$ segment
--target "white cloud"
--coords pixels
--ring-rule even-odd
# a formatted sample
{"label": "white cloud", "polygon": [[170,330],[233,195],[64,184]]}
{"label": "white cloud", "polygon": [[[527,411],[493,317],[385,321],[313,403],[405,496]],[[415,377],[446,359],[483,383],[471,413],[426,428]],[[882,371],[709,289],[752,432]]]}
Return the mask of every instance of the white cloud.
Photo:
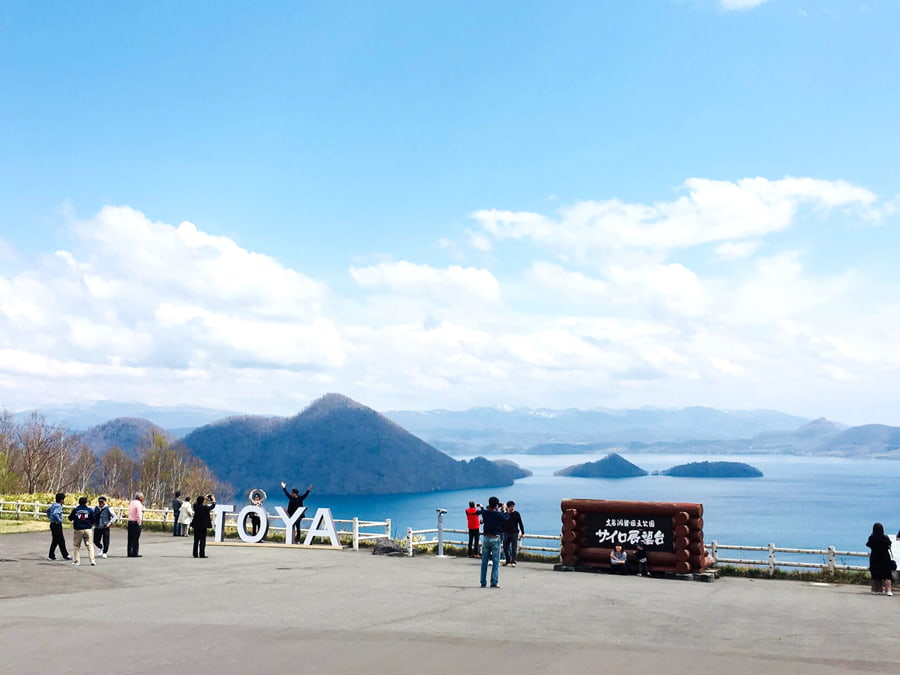
{"label": "white cloud", "polygon": [[382,288],[403,294],[424,295],[450,302],[456,302],[461,294],[491,301],[498,301],[500,297],[499,283],[492,273],[484,269],[466,268],[456,265],[443,268],[437,268],[427,265],[400,261],[392,263],[383,263],[366,267],[351,267],[349,271],[352,278],[363,288],[372,289]]}
{"label": "white cloud", "polygon": [[723,9],[730,11],[736,11],[752,9],[762,5],[769,0],[721,0],[720,4]]}
{"label": "white cloud", "polygon": [[683,184],[688,194],[673,201],[649,205],[624,203],[618,200],[584,201],[562,210],[557,220],[536,213],[490,210],[477,211],[472,215],[485,234],[496,240],[527,240],[572,259],[583,262],[629,249],[665,252],[704,244],[752,239],[787,229],[792,223],[798,209],[805,204],[822,209],[841,207],[872,208],[877,197],[869,191],[844,182],[789,177],[774,181],[763,178],[742,179],[736,182],[691,178]]}
{"label": "white cloud", "polygon": [[760,248],[760,242],[756,241],[747,241],[743,242],[726,242],[716,247],[715,252],[721,258],[727,260],[737,260],[747,258],[753,255]]}
{"label": "white cloud", "polygon": [[[154,222],[130,208],[105,208],[93,218],[71,221],[77,240],[69,250],[48,254],[16,277],[0,277],[0,406],[33,405],[96,398],[196,404],[267,413],[292,413],[326,391],[340,391],[378,409],[452,407],[499,404],[566,407],[706,404],[730,408],[769,407],[841,419],[842,401],[879,403],[882,382],[900,378],[900,355],[891,340],[900,330],[900,306],[886,304],[897,284],[852,258],[869,237],[886,242],[888,228],[856,228],[859,244],[823,265],[811,238],[795,248],[787,235],[802,208],[811,226],[836,208],[853,224],[865,210],[884,208],[872,193],[844,182],[801,179],[725,181],[690,180],[677,200],[654,204],[626,204],[612,200],[579,203],[553,217],[486,210],[479,234],[489,242],[477,267],[405,260],[348,268],[354,283],[339,296],[315,279],[186,222],[176,226]],[[443,257],[458,253],[445,241]]]}

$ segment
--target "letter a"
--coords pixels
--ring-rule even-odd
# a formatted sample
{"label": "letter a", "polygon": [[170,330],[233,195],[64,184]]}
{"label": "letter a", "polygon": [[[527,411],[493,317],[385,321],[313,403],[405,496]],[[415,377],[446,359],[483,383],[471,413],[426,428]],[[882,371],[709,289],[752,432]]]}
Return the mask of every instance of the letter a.
{"label": "letter a", "polygon": [[318,508],[305,538],[304,545],[309,545],[314,537],[326,537],[330,539],[332,548],[342,548],[340,541],[335,529],[333,518],[330,508]]}

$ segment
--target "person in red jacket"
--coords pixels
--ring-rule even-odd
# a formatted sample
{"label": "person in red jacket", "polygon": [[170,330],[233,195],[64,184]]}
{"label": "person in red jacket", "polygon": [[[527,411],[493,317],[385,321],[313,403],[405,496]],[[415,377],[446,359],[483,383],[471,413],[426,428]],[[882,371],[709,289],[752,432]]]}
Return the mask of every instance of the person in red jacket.
{"label": "person in red jacket", "polygon": [[468,558],[474,558],[479,557],[480,522],[478,512],[482,508],[480,504],[477,504],[473,501],[469,501],[469,507],[465,511],[467,518],[467,525],[469,534],[468,545]]}

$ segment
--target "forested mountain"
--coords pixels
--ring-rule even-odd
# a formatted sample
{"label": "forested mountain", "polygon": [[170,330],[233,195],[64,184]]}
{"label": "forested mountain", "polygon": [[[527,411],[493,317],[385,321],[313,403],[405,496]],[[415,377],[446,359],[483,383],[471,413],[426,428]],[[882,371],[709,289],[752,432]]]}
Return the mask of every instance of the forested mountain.
{"label": "forested mountain", "polygon": [[373,410],[339,394],[329,394],[316,401],[301,413],[290,418],[235,417],[197,429],[183,439],[188,448],[207,463],[217,476],[233,484],[240,492],[256,486],[275,490],[281,480],[300,487],[313,483],[318,494],[389,494],[508,485],[529,473],[516,467],[479,458],[468,461],[457,461],[421,440]]}
{"label": "forested mountain", "polygon": [[176,441],[175,437],[164,429],[145,419],[128,417],[120,417],[93,427],[80,434],[81,439],[96,455],[101,456],[113,447],[117,447],[133,458],[137,456],[138,449],[142,442],[146,442],[153,432],[159,433],[170,443]]}
{"label": "forested mountain", "polygon": [[611,453],[601,460],[570,466],[555,472],[555,475],[562,476],[597,478],[625,478],[646,476],[648,472],[625,459],[616,453]]}

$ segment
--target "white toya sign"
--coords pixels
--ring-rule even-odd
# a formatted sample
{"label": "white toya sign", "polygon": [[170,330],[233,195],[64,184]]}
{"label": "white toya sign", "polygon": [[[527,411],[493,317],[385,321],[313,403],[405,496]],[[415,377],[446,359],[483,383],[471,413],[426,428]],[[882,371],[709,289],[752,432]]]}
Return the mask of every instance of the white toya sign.
{"label": "white toya sign", "polygon": [[[266,533],[270,516],[262,506],[248,505],[241,509],[237,518],[237,532],[242,541],[249,544],[259,543]],[[318,508],[302,544],[309,547],[316,536],[330,540],[332,548],[342,548],[334,523],[330,508]],[[283,521],[285,529],[285,544],[291,545],[295,544],[295,524],[299,523],[306,511],[306,507],[301,507],[290,516],[281,506],[275,507],[276,517]],[[214,509],[215,524],[214,529],[214,542],[224,542],[224,526],[225,514],[234,513],[234,505],[217,504]],[[244,523],[250,514],[254,514],[259,518],[260,526],[256,535],[248,534]]]}

